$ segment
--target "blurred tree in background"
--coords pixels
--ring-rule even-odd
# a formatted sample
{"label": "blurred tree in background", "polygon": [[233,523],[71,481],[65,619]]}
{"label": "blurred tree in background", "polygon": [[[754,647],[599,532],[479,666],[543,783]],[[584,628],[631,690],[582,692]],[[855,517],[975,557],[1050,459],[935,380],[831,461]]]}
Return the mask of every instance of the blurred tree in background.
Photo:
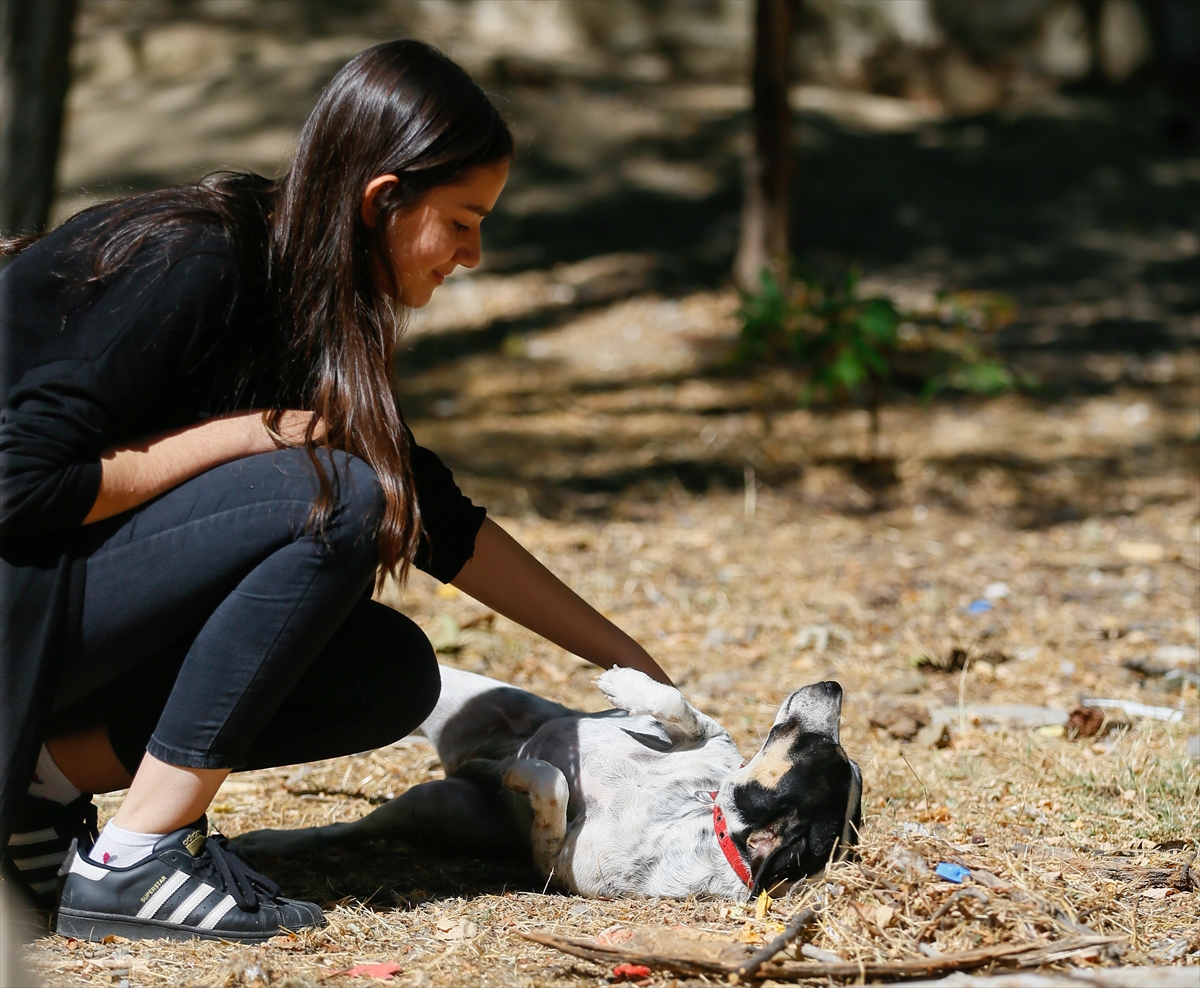
{"label": "blurred tree in background", "polygon": [[36,232],[45,229],[56,190],[56,169],[63,119],[64,102],[70,81],[69,62],[71,34],[76,5],[75,0],[4,0],[0,5],[0,232],[7,235]]}
{"label": "blurred tree in background", "polygon": [[791,218],[789,189],[792,177],[791,109],[787,92],[793,75],[791,43],[799,0],[755,0],[754,53],[752,77],[753,109],[753,145],[746,157],[744,198],[739,246],[734,265],[734,279],[740,288],[752,289],[765,269],[776,279],[786,280],[790,262],[789,235]]}

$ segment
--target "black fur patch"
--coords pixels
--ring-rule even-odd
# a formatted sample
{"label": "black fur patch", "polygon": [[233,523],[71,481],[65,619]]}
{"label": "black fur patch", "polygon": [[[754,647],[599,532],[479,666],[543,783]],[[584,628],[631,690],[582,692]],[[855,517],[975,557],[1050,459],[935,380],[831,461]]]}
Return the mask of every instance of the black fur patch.
{"label": "black fur patch", "polygon": [[840,745],[824,735],[798,731],[790,740],[776,739],[774,743],[787,743],[790,768],[776,786],[770,788],[755,780],[740,784],[733,793],[733,803],[748,829],[731,835],[745,851],[747,836],[758,830],[771,826],[780,836],[779,844],[769,856],[755,864],[753,895],[785,881],[794,881],[820,872],[835,853],[845,828],[848,807],[853,818],[859,817],[859,805],[849,807],[851,791],[855,784],[851,763]]}

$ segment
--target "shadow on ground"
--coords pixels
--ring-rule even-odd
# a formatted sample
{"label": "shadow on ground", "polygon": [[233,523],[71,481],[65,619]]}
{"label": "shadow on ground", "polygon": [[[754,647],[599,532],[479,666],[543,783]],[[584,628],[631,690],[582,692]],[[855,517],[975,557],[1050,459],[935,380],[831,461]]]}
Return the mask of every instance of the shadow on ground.
{"label": "shadow on ground", "polygon": [[431,854],[397,842],[376,841],[356,848],[322,851],[303,861],[292,858],[266,859],[259,863],[282,887],[285,895],[330,906],[351,899],[377,910],[409,909],[428,901],[457,897],[469,894],[502,894],[507,891],[542,891],[543,884],[531,867],[520,862],[483,861],[465,856],[457,857],[441,852]]}

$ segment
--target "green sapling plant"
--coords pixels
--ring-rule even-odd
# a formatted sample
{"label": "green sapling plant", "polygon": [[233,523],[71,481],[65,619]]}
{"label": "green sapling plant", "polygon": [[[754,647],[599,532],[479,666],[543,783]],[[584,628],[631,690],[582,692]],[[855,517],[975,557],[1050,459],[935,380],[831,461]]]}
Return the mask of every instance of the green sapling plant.
{"label": "green sapling plant", "polygon": [[1013,305],[1006,297],[982,293],[964,293],[940,297],[933,312],[903,312],[889,297],[860,295],[858,275],[852,271],[839,281],[824,280],[810,274],[799,274],[787,286],[764,270],[758,292],[744,293],[738,315],[742,325],[734,360],[742,366],[782,364],[800,375],[799,400],[806,405],[818,398],[831,401],[850,400],[866,407],[869,415],[869,460],[878,459],[880,438],[880,409],[886,385],[898,376],[918,385],[925,398],[945,389],[992,394],[1035,383],[986,351],[978,336],[1011,320]]}

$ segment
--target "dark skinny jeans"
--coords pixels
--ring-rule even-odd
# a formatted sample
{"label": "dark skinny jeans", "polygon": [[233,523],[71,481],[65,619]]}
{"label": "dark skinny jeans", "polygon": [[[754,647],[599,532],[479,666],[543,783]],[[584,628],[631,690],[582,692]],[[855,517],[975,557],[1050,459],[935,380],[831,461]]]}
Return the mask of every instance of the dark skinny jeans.
{"label": "dark skinny jeans", "polygon": [[334,757],[390,744],[418,727],[435,705],[440,685],[434,650],[410,619],[369,598],[378,559],[373,533],[385,507],[377,477],[365,462],[337,451],[331,455],[336,497],[333,515],[322,534],[306,525],[319,486],[305,452],[289,450],[244,458],[211,470],[131,511],[83,529],[87,569],[80,646],[64,663],[47,737],[104,723],[117,756],[132,774],[146,751],[168,764],[198,768],[262,768]]}

